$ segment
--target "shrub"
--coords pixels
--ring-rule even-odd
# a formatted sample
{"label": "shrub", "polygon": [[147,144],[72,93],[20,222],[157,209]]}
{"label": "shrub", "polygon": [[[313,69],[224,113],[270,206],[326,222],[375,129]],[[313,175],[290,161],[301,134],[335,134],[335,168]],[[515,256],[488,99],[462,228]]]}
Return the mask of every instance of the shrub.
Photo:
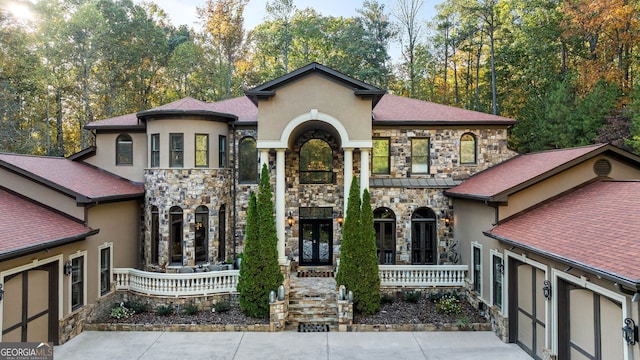
{"label": "shrub", "polygon": [[163,316],[168,316],[174,313],[174,309],[172,305],[161,305],[156,308],[156,310],[157,314]]}
{"label": "shrub", "polygon": [[124,306],[129,309],[133,310],[134,312],[139,314],[144,313],[148,311],[148,304],[139,302],[132,301],[124,302]]}
{"label": "shrub", "polygon": [[439,301],[444,295],[441,291],[437,292],[433,292],[428,295],[428,300],[433,303],[435,303]]}
{"label": "shrub", "polygon": [[124,306],[124,303],[120,303],[120,304],[111,309],[111,315],[110,313],[111,318],[118,319],[125,319],[135,314],[135,311]]}
{"label": "shrub", "polygon": [[188,304],[184,306],[183,312],[187,315],[194,315],[198,313],[199,312],[199,308],[197,305],[193,304]]}
{"label": "shrub", "polygon": [[212,308],[212,312],[218,312],[220,313],[229,311],[231,306],[230,302],[226,301],[221,301],[214,304],[213,304]]}
{"label": "shrub", "polygon": [[395,300],[395,296],[391,294],[385,293],[384,292],[381,296],[381,303],[390,304],[394,302]]}
{"label": "shrub", "polygon": [[421,292],[417,291],[407,291],[403,293],[403,299],[408,302],[413,303],[418,303],[421,297]]}
{"label": "shrub", "polygon": [[437,301],[435,307],[436,305],[436,311],[441,314],[459,314],[461,311],[461,306],[459,301],[457,297],[448,294],[443,296]]}

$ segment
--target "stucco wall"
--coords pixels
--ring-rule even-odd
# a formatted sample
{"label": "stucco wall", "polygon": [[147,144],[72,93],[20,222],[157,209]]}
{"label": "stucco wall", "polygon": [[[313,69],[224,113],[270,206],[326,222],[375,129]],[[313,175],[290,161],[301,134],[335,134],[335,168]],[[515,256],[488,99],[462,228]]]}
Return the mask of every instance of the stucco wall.
{"label": "stucco wall", "polygon": [[[143,170],[147,165],[147,136],[144,132],[132,133],[121,132],[123,133],[98,133],[96,137],[96,155],[83,161],[125,178],[133,181],[140,182],[143,180]],[[133,148],[133,165],[116,165],[116,138],[122,134],[131,135]]]}

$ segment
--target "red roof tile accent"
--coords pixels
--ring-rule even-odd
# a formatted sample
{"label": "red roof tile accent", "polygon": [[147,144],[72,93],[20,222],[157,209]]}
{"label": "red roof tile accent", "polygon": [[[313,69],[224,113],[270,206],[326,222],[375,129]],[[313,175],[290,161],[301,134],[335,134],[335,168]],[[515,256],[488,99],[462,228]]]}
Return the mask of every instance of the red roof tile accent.
{"label": "red roof tile accent", "polygon": [[640,267],[636,266],[640,257],[640,181],[600,181],[575,190],[553,201],[505,221],[489,232],[494,235],[555,256],[599,270],[640,284]]}
{"label": "red roof tile accent", "polygon": [[515,123],[515,120],[490,114],[430,102],[389,94],[385,94],[373,110],[374,121],[419,121],[442,122],[476,122],[480,123],[491,122],[495,122],[509,124]]}
{"label": "red roof tile accent", "polygon": [[123,127],[136,126],[140,125],[137,117],[136,113],[133,113],[124,115],[88,123],[86,126],[87,129],[115,127]]}
{"label": "red roof tile accent", "polygon": [[60,188],[72,196],[83,196],[90,199],[132,197],[144,194],[144,190],[142,184],[135,184],[107,172],[82,163],[63,158],[10,154],[0,154],[0,167],[14,167],[25,172],[28,177]]}
{"label": "red roof tile accent", "polygon": [[258,121],[258,109],[254,103],[246,96],[236,98],[231,99],[210,103],[209,104],[209,110],[223,113],[227,113],[235,115],[238,117],[238,121]]}
{"label": "red roof tile accent", "polygon": [[493,200],[507,200],[505,199],[491,199],[527,182],[531,181],[561,166],[599,149],[606,147],[606,143],[597,145],[549,151],[520,155],[472,176],[461,184],[447,191],[448,195],[468,197],[474,197]]}
{"label": "red roof tile accent", "polygon": [[76,239],[91,235],[92,229],[44,207],[19,197],[0,188],[0,236],[0,255],[27,249],[48,243],[62,241],[66,239]]}

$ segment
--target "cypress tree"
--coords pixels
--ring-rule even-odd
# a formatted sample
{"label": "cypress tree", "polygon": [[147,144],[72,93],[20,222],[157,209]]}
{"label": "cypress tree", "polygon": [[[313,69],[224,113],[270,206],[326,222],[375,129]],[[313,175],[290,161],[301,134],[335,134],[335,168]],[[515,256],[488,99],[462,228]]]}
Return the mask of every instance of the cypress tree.
{"label": "cypress tree", "polygon": [[276,289],[283,283],[283,277],[278,263],[277,244],[277,232],[273,213],[274,209],[268,168],[265,163],[262,169],[259,185],[259,191],[257,196],[252,192],[247,217],[247,223],[245,247],[238,285],[240,307],[246,316],[263,318],[269,315],[269,292]]}
{"label": "cypress tree", "polygon": [[373,214],[371,203],[370,195],[367,189],[364,189],[362,198],[361,215],[361,231],[360,242],[358,249],[360,279],[354,291],[354,301],[358,310],[365,315],[375,314],[379,310],[380,302],[380,280],[379,276],[377,252]]}
{"label": "cypress tree", "polygon": [[336,282],[338,286],[343,285],[349,290],[354,291],[354,300],[356,297],[356,290],[359,279],[357,248],[361,231],[360,220],[360,208],[361,204],[359,182],[355,176],[352,181],[349,193],[346,215],[342,232],[342,241],[340,251],[340,261],[338,271],[336,275]]}

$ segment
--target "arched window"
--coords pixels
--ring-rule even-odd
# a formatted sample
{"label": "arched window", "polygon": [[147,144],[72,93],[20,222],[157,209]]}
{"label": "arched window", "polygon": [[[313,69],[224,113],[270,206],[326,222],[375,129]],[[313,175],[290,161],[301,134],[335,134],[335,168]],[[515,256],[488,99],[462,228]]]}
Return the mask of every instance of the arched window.
{"label": "arched window", "polygon": [[393,211],[387,208],[378,208],[373,212],[374,218],[374,226],[376,237],[377,252],[379,261],[379,264],[395,264],[396,241],[395,230],[396,219]]}
{"label": "arched window", "polygon": [[122,134],[117,137],[116,142],[116,165],[133,165],[133,144],[131,136],[127,134]]}
{"label": "arched window", "polygon": [[417,208],[412,216],[411,224],[412,234],[412,264],[437,264],[436,230],[436,216],[433,210],[426,208]]}
{"label": "arched window", "polygon": [[319,139],[311,139],[304,143],[300,149],[300,183],[313,183],[317,184],[322,183],[333,183],[333,153],[331,147],[326,141]]}
{"label": "arched window", "polygon": [[200,206],[196,208],[195,219],[195,262],[208,262],[208,224],[209,212],[207,206]]}
{"label": "arched window", "polygon": [[461,136],[460,143],[460,164],[473,164],[477,163],[477,153],[476,138],[474,134],[470,133],[466,133]]}
{"label": "arched window", "polygon": [[170,208],[170,245],[169,243],[170,251],[170,263],[182,265],[183,251],[183,210],[179,207],[175,206]]}
{"label": "arched window", "polygon": [[246,183],[256,183],[258,180],[258,164],[256,142],[254,138],[246,137],[239,142],[239,181]]}
{"label": "arched window", "polygon": [[159,238],[160,234],[159,229],[159,211],[157,206],[152,206],[151,211],[151,218],[150,253],[150,262],[153,264],[158,264],[159,260]]}
{"label": "arched window", "polygon": [[226,205],[221,205],[218,216],[218,261],[225,261],[226,251]]}

